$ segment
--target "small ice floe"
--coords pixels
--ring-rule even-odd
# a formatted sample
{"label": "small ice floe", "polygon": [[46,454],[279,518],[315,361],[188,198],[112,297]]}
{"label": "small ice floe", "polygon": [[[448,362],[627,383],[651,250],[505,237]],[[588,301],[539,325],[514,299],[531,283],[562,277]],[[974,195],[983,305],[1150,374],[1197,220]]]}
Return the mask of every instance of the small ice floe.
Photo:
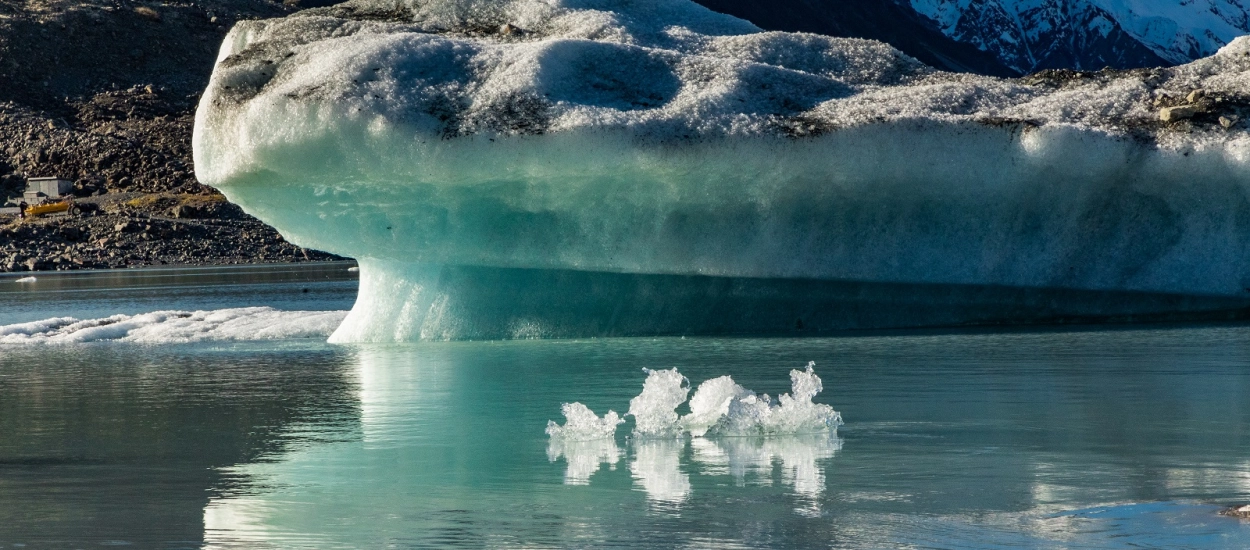
{"label": "small ice floe", "polygon": [[834,431],[843,424],[840,414],[828,405],[813,403],[812,399],[823,390],[820,378],[814,374],[814,362],[809,362],[805,370],[791,370],[792,392],[780,396],[775,400],[766,394],[758,394],[735,383],[730,376],[722,376],[701,383],[689,401],[690,413],[679,418],[676,407],[685,402],[690,383],[674,369],[667,371],[649,371],[642,394],[632,400],[629,413],[636,418],[635,436],[656,437],[686,433],[697,438],[706,435],[737,436],[775,436]]}
{"label": "small ice floe", "polygon": [[[784,436],[818,433],[836,434],[837,429],[843,422],[840,414],[828,405],[813,403],[813,398],[824,389],[821,380],[814,372],[814,362],[809,362],[804,370],[795,369],[790,372],[792,390],[790,394],[782,394],[775,400],[766,394],[758,394],[737,384],[727,375],[711,379],[700,384],[688,402],[691,413],[681,416],[676,409],[687,401],[691,388],[690,381],[676,369],[660,370],[643,369],[647,374],[642,392],[631,400],[627,415],[635,418],[634,436],[651,439],[681,437],[687,434],[694,437],[715,436]],[[583,405],[575,402],[563,404],[562,411],[567,419],[564,427],[550,420],[547,429],[548,435],[571,440],[589,440],[613,438],[617,427],[625,421],[611,410],[602,418]]]}
{"label": "small ice floe", "polygon": [[[549,420],[546,432],[550,437],[547,453],[550,463],[564,457],[567,463],[565,485],[587,485],[604,464],[613,470],[621,458],[633,454],[628,468],[635,487],[645,492],[651,504],[680,505],[692,494],[691,476],[680,468],[688,444],[703,473],[733,475],[738,485],[758,482],[776,483],[774,472],[780,471],[780,484],[791,487],[804,505],[795,512],[814,517],[821,515],[819,503],[826,486],[825,468],[821,461],[832,457],[843,447],[836,430],[843,423],[840,414],[825,404],[813,403],[813,398],[824,389],[811,361],[804,369],[791,369],[792,391],[775,399],[744,388],[727,375],[706,380],[691,392],[691,382],[676,369],[647,370],[642,392],[631,400],[628,415],[635,418],[635,428],[629,441],[632,453],[623,452],[616,444],[615,433],[624,420],[612,410],[602,417],[580,403],[563,403],[562,411],[567,420],[563,426]],[[682,417],[676,410],[685,402],[691,411]]]}
{"label": "small ice floe", "polygon": [[1242,519],[1250,519],[1250,505],[1245,505],[1238,507],[1235,506],[1223,509],[1218,513],[1221,515],[1239,518]]}
{"label": "small ice floe", "polygon": [[691,383],[686,377],[680,374],[676,368],[665,370],[644,369],[647,374],[642,392],[631,400],[627,416],[633,416],[635,420],[635,433],[640,436],[651,437],[679,436],[682,432],[676,408],[687,401]]}
{"label": "small ice floe", "polygon": [[0,325],[0,345],[68,344],[107,341],[158,344],[222,341],[254,341],[328,337],[347,315],[347,311],[284,311],[266,307],[250,307],[202,311],[159,311],[135,315],[118,314],[109,317],[83,320],[71,317],[59,317],[24,323]]}
{"label": "small ice floe", "polygon": [[588,441],[604,439],[612,439],[618,425],[624,422],[615,411],[609,410],[602,418],[598,416],[590,409],[581,403],[575,402],[562,404],[562,412],[566,418],[566,424],[562,426],[553,421],[549,421],[545,432],[553,438],[558,438],[570,441]]}
{"label": "small ice floe", "polygon": [[37,278],[33,276],[26,277],[20,278],[14,281],[16,283],[33,283],[37,281]]}

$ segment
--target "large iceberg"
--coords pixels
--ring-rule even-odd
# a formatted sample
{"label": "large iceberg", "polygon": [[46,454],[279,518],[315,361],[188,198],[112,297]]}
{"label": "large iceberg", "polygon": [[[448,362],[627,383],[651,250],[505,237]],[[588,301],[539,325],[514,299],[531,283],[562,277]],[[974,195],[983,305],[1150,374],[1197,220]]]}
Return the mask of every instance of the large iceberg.
{"label": "large iceberg", "polygon": [[197,114],[194,143],[197,176],[298,244],[360,259],[361,287],[357,305],[333,337],[334,341],[820,330],[1024,321],[1242,316],[1250,300],[1250,36],[1237,39],[1212,56],[1175,68],[1088,73],[1052,71],[1016,80],[935,71],[881,42],[766,31],[684,0],[354,0],[273,20],[239,22],[226,38]]}

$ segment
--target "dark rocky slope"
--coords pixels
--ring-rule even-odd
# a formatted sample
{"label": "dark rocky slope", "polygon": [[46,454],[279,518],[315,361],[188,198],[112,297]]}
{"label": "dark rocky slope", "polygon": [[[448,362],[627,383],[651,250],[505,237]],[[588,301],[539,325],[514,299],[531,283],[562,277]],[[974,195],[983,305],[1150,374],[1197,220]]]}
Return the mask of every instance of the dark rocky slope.
{"label": "dark rocky slope", "polygon": [[221,196],[196,181],[192,165],[190,139],[195,105],[210,73],[222,37],[237,20],[281,16],[300,6],[260,0],[211,0],[203,2],[172,2],[0,0],[0,105],[0,202],[20,194],[26,177],[55,176],[75,181],[75,195],[89,197],[81,215],[20,220],[0,216],[0,271],[138,266],[171,263],[200,264],[328,259],[330,255],[303,250],[283,241],[276,231],[221,200]]}
{"label": "dark rocky slope", "polygon": [[943,70],[1001,76],[1018,76],[1017,72],[1003,64],[993,55],[968,44],[953,40],[934,28],[931,22],[911,9],[888,0],[776,0],[765,2],[754,0],[694,0],[707,8],[748,20],[763,29],[792,32],[807,32],[835,36],[872,39],[885,42],[929,65]]}

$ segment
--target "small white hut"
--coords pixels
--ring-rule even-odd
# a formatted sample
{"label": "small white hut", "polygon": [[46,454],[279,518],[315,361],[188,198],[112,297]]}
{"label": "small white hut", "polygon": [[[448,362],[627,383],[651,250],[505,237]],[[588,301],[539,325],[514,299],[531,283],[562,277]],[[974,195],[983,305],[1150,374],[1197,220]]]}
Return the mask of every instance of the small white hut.
{"label": "small white hut", "polygon": [[72,192],[74,182],[54,177],[39,177],[37,178],[28,178],[26,190],[23,194],[23,200],[30,204],[37,204],[49,199],[57,199]]}

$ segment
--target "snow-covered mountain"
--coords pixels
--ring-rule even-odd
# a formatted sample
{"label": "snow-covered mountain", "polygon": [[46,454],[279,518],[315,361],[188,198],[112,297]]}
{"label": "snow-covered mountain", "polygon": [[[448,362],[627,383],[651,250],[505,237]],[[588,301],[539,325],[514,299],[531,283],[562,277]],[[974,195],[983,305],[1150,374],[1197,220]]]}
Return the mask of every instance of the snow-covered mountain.
{"label": "snow-covered mountain", "polygon": [[993,54],[1006,65],[1021,72],[1050,68],[1095,69],[1108,66],[1120,68],[1177,64],[1210,55],[1236,37],[1250,32],[1250,0],[895,0],[929,19],[946,36]]}

